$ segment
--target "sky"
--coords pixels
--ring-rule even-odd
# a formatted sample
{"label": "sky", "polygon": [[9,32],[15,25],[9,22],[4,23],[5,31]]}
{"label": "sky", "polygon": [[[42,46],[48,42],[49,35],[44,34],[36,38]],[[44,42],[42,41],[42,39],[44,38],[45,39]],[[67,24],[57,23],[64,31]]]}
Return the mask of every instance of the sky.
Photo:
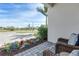
{"label": "sky", "polygon": [[43,4],[39,4],[29,3],[0,3],[0,27],[12,26],[17,27],[27,27],[28,24],[32,24],[31,25],[33,24],[33,26],[40,26],[41,24],[45,24],[45,17],[42,13],[38,12],[36,8],[39,7],[43,8],[44,7]]}

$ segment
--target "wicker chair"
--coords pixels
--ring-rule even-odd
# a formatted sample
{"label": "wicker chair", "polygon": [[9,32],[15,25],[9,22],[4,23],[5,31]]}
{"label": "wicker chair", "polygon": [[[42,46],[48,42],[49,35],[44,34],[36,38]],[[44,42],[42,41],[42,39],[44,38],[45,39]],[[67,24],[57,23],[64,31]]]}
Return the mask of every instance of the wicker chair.
{"label": "wicker chair", "polygon": [[79,46],[69,45],[68,46],[68,41],[69,39],[62,38],[58,38],[58,40],[56,44],[56,48],[55,53],[57,54],[61,52],[69,52],[69,53],[73,51],[71,50],[74,50],[75,48],[75,50],[78,49],[79,49]]}

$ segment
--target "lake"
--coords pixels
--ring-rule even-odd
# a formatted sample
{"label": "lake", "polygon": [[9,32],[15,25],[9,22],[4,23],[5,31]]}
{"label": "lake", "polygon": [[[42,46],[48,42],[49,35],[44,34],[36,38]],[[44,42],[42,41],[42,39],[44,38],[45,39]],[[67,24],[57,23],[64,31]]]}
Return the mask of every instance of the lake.
{"label": "lake", "polygon": [[31,38],[35,38],[32,34],[34,33],[22,33],[10,32],[0,32],[0,45],[4,44],[5,43],[12,42],[24,39],[28,39],[27,40]]}

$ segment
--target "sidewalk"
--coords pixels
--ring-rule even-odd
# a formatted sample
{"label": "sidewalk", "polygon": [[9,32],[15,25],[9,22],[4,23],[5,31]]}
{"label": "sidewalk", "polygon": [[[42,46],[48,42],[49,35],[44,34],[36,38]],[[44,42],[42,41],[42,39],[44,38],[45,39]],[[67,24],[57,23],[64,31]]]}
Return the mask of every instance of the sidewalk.
{"label": "sidewalk", "polygon": [[47,41],[48,42],[45,42],[39,45],[25,51],[21,53],[14,55],[17,56],[42,56],[43,55],[42,52],[47,49],[50,49],[54,54],[55,52],[55,44]]}

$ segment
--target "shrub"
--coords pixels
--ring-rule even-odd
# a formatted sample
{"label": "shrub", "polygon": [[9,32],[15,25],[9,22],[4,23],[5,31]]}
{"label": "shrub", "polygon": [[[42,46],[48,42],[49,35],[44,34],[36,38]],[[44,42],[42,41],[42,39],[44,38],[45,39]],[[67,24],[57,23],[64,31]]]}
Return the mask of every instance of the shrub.
{"label": "shrub", "polygon": [[27,48],[27,50],[30,46],[30,44],[26,42],[24,48]]}
{"label": "shrub", "polygon": [[12,52],[11,51],[11,44],[9,43],[4,45],[6,46],[3,48],[3,52],[4,51],[8,53]]}
{"label": "shrub", "polygon": [[11,49],[14,50],[19,49],[19,42],[15,41],[17,42],[11,43]]}
{"label": "shrub", "polygon": [[24,45],[24,40],[21,40],[19,43],[20,47]]}
{"label": "shrub", "polygon": [[31,45],[33,44],[31,39],[29,40],[25,41]]}
{"label": "shrub", "polygon": [[38,34],[37,38],[39,38],[41,40],[45,40],[43,39],[47,40],[48,32],[48,28],[45,26],[43,25],[38,28],[38,31],[37,36]]}

